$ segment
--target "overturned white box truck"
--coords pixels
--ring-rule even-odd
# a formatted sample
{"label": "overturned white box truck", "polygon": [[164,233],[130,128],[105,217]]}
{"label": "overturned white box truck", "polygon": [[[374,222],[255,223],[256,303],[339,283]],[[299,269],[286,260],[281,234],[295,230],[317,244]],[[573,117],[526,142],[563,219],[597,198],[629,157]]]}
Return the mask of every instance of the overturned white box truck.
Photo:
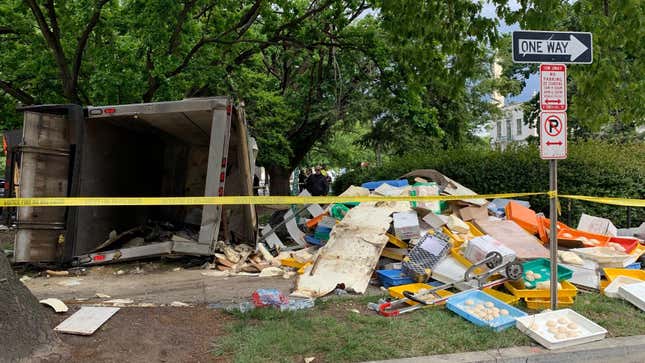
{"label": "overturned white box truck", "polygon": [[[252,195],[255,152],[248,147],[253,144],[248,134],[243,107],[236,107],[227,96],[167,102],[91,107],[72,105],[44,105],[24,107],[23,137],[19,149],[19,176],[18,197],[151,197]],[[218,238],[254,244],[257,231],[257,219],[253,205],[229,206],[206,205],[202,206],[92,206],[70,207],[18,207],[14,262],[95,264],[170,254],[211,255]],[[123,232],[133,231],[151,221],[193,230],[192,238],[179,237],[154,239],[159,233],[140,238],[135,244],[116,243]]]}

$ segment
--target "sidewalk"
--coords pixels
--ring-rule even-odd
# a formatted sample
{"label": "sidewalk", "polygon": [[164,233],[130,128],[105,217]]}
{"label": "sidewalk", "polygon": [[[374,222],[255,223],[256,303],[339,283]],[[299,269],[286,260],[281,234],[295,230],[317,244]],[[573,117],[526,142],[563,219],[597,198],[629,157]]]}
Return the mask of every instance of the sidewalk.
{"label": "sidewalk", "polygon": [[590,363],[597,362],[636,363],[645,362],[645,335],[637,335],[628,337],[612,338],[562,349],[554,350],[548,350],[541,347],[517,347],[483,351],[408,358],[379,361],[379,363],[435,363],[458,362],[464,363],[469,362],[502,362],[506,363],[545,362],[581,362]]}

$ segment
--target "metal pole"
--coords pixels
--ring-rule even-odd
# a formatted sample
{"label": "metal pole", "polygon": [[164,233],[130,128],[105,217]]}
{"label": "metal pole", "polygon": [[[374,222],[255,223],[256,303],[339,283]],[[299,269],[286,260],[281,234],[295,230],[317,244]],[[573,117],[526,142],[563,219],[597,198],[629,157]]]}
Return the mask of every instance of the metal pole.
{"label": "metal pole", "polygon": [[551,195],[550,200],[550,256],[551,264],[550,295],[551,299],[550,300],[551,310],[556,310],[557,306],[557,284],[558,282],[557,275],[557,210],[556,206],[557,200],[557,160],[549,160],[550,167],[549,188],[550,192],[555,192],[555,195]]}

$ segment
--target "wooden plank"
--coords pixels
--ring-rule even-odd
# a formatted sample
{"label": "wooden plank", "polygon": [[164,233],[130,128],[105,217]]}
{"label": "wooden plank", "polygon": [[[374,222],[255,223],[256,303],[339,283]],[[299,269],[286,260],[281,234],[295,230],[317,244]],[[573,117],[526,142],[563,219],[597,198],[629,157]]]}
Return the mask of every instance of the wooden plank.
{"label": "wooden plank", "polygon": [[483,233],[489,235],[514,251],[519,259],[549,258],[549,252],[536,237],[528,233],[513,221],[507,220],[498,221],[480,220],[475,220],[474,223]]}
{"label": "wooden plank", "polygon": [[348,291],[353,291],[357,293],[364,293],[367,288],[369,281],[384,248],[388,241],[386,234],[391,222],[390,216],[393,212],[409,210],[409,203],[385,203],[378,206],[374,203],[362,203],[349,211],[342,221],[335,226],[326,245],[319,250],[312,266],[307,268],[304,274],[299,276],[296,289],[293,294],[298,296],[313,297],[323,296],[333,291],[338,283],[343,283]]}
{"label": "wooden plank", "polygon": [[120,309],[116,307],[82,307],[81,309],[54,328],[55,331],[71,334],[84,335],[91,335],[101,326],[117,312]]}

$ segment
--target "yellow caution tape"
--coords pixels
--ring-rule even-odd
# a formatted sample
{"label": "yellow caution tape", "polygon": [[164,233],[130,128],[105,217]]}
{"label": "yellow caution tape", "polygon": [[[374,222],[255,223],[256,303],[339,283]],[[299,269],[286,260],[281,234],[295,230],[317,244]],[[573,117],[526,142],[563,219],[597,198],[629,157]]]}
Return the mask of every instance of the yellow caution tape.
{"label": "yellow caution tape", "polygon": [[645,199],[633,199],[623,198],[601,197],[582,196],[572,195],[558,195],[559,198],[563,198],[570,199],[579,200],[598,203],[622,206],[639,207],[645,207]]}
{"label": "yellow caution tape", "polygon": [[0,207],[41,207],[48,206],[57,207],[94,206],[152,206],[175,205],[272,205],[354,203],[371,202],[449,201],[454,200],[488,199],[501,198],[513,198],[542,195],[553,197],[566,198],[613,205],[640,207],[645,207],[645,200],[641,199],[612,198],[568,195],[559,195],[556,190],[547,192],[511,193],[443,196],[314,196],[239,196],[205,197],[118,197],[111,198],[99,197],[43,197],[21,198],[0,198]]}
{"label": "yellow caution tape", "polygon": [[544,195],[544,192],[535,192],[531,193],[514,193],[444,196],[307,196],[234,196],[212,197],[122,197],[107,198],[101,197],[49,197],[15,198],[0,199],[0,207],[31,207],[54,206],[144,206],[175,205],[269,205],[316,204],[375,202],[437,201],[503,198],[513,198],[540,195]]}

